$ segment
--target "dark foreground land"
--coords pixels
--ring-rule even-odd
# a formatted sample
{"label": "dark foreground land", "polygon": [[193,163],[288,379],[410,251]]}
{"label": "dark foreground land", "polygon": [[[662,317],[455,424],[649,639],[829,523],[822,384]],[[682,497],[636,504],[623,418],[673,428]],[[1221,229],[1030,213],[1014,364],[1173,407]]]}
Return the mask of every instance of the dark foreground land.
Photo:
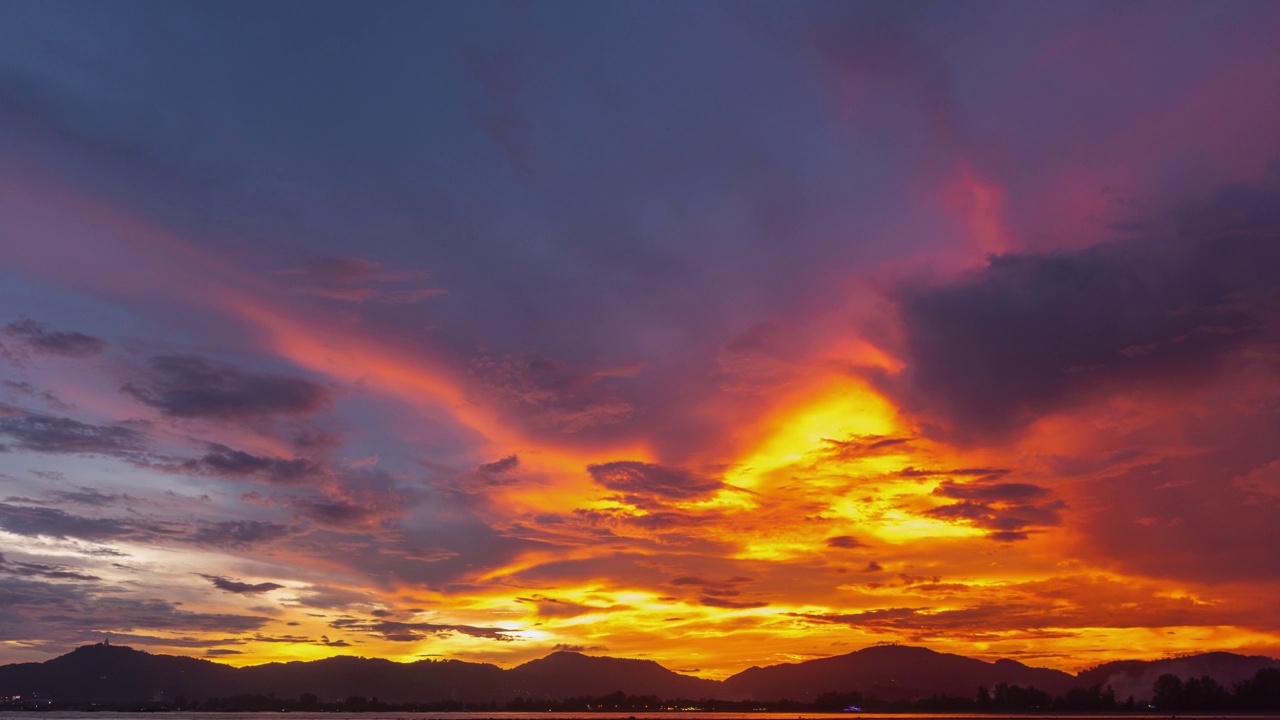
{"label": "dark foreground land", "polygon": [[0,666],[0,710],[35,711],[390,713],[470,713],[647,714],[678,712],[745,714],[892,713],[977,715],[1255,713],[1280,713],[1280,662],[1270,658],[1217,653],[1162,660],[1112,662],[1074,675],[1003,659],[994,663],[912,647],[879,646],[836,657],[750,669],[719,682],[675,673],[651,661],[620,659],[559,652],[508,670],[489,664],[443,661],[404,663],[353,657],[237,668],[195,658],[154,655],[124,647],[101,644],[83,647],[51,661]]}

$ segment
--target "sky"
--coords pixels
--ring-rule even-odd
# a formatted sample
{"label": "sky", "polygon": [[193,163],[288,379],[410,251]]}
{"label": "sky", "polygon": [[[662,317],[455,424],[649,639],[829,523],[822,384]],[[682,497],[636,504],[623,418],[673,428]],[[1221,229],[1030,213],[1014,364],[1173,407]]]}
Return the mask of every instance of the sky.
{"label": "sky", "polygon": [[1105,661],[1219,650],[1280,656],[1280,649],[1280,132],[1280,4],[1269,2],[536,3],[0,1],[0,662],[40,661],[98,641],[243,665],[344,654],[405,660],[443,657],[511,666],[560,650],[649,659],[704,678],[895,643],[1076,671]]}

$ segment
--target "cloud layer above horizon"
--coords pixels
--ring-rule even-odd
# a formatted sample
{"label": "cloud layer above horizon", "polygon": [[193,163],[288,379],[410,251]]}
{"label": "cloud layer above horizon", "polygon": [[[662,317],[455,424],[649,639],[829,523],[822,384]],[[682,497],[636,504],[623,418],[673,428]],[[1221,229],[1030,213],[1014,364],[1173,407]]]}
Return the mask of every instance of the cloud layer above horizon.
{"label": "cloud layer above horizon", "polygon": [[115,642],[245,664],[347,653],[403,659],[438,656],[512,664],[574,646],[717,677],[745,668],[897,642],[1075,670],[1108,659],[1214,649],[1280,654],[1280,345],[1280,7],[1269,3],[692,4],[136,3],[0,3],[0,608],[0,662],[41,660],[109,634]]}

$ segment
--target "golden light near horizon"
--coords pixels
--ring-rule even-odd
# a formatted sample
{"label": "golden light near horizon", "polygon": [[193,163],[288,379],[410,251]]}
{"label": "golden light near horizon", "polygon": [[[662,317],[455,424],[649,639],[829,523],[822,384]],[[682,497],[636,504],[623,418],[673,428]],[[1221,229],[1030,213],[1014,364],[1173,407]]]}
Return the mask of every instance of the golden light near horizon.
{"label": "golden light near horizon", "polygon": [[824,450],[831,441],[860,436],[890,436],[897,431],[896,411],[888,401],[871,390],[865,383],[849,377],[836,376],[817,383],[781,409],[776,411],[759,430],[760,438],[752,451],[735,463],[735,469],[726,476],[729,482],[750,489],[758,485],[768,473],[800,462]]}

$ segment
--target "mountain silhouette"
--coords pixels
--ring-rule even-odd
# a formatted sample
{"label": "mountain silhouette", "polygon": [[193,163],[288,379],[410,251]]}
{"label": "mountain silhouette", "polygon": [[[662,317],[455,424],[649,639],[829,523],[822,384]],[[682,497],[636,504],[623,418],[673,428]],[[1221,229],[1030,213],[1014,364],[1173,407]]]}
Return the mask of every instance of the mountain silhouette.
{"label": "mountain silhouette", "polygon": [[1032,667],[1007,659],[991,662],[909,646],[874,646],[840,656],[749,669],[718,682],[673,672],[653,661],[592,656],[561,651],[507,670],[490,664],[448,660],[425,660],[409,663],[347,656],[237,668],[202,659],[151,654],[124,646],[88,645],[46,662],[0,665],[0,696],[19,695],[72,703],[172,703],[180,697],[190,702],[242,694],[297,698],[309,693],[325,703],[359,696],[396,704],[444,702],[503,703],[520,698],[532,701],[622,694],[658,696],[663,699],[701,699],[811,702],[823,693],[857,693],[886,700],[911,700],[940,694],[973,699],[979,687],[993,688],[999,683],[1037,688],[1055,696],[1073,688],[1112,685],[1118,697],[1147,701],[1156,678],[1167,672],[1184,677],[1210,676],[1228,687],[1265,667],[1280,667],[1280,660],[1217,652],[1160,661],[1122,661],[1107,663],[1073,676],[1057,670]]}
{"label": "mountain silhouette", "polygon": [[239,692],[254,694],[273,693],[280,697],[299,697],[307,692],[327,701],[353,696],[378,699],[390,703],[429,702],[448,700],[471,702],[485,702],[511,699],[513,692],[504,670],[494,665],[453,660],[424,660],[411,663],[399,663],[384,659],[339,656],[317,661],[274,663],[238,669]]}
{"label": "mountain silhouette", "polygon": [[1151,661],[1118,661],[1106,663],[1082,672],[1078,676],[1080,685],[1086,687],[1097,685],[1112,687],[1116,697],[1123,699],[1132,696],[1141,701],[1150,700],[1155,679],[1164,674],[1172,674],[1182,678],[1210,676],[1226,688],[1253,676],[1260,668],[1280,667],[1280,660],[1261,656],[1246,656],[1224,652],[1212,652],[1197,655]]}
{"label": "mountain silhouette", "polygon": [[766,701],[784,698],[808,702],[825,692],[857,692],[887,700],[911,699],[936,694],[972,698],[980,687],[990,688],[1001,681],[1013,685],[1034,686],[1051,694],[1059,694],[1074,685],[1074,677],[1062,671],[1030,667],[1014,661],[1004,659],[991,663],[958,655],[941,653],[919,647],[888,645],[870,647],[844,655],[811,660],[799,663],[750,668],[725,680],[724,685],[728,695],[735,698]]}
{"label": "mountain silhouette", "polygon": [[588,656],[577,652],[556,652],[546,657],[523,664],[508,672],[521,692],[538,699],[549,699],[584,696],[597,696],[617,691],[630,695],[656,695],[662,698],[715,698],[723,695],[721,683],[673,672],[651,660],[626,659]]}
{"label": "mountain silhouette", "polygon": [[142,701],[168,701],[180,695],[208,698],[237,692],[239,671],[235,668],[206,660],[177,656],[154,655],[128,647],[99,644],[81,647],[67,654],[42,663],[28,663],[0,666],[0,696],[22,695],[56,699],[61,701],[115,703]]}

